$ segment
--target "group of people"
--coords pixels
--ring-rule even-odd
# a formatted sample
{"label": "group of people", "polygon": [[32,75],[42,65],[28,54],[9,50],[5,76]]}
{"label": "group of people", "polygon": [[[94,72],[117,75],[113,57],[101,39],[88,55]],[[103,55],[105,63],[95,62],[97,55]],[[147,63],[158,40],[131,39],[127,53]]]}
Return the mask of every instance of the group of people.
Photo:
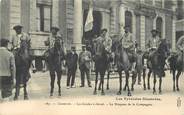
{"label": "group of people", "polygon": [[[0,81],[1,87],[1,96],[3,99],[4,100],[9,100],[12,95],[12,91],[15,85],[16,91],[14,98],[15,100],[19,94],[18,94],[20,87],[17,81],[17,71],[16,73],[17,67],[16,69],[15,55],[18,50],[20,47],[21,40],[22,41],[28,42],[26,43],[30,45],[30,40],[31,40],[28,34],[23,32],[22,30],[22,26],[21,25],[17,25],[12,28],[15,30],[16,34],[12,36],[12,37],[8,39],[9,38],[1,38],[0,44],[1,42],[0,49],[0,77],[1,83]],[[27,99],[28,99],[27,93],[26,93],[24,98]]]}
{"label": "group of people", "polygon": [[[8,39],[2,38],[1,40],[0,55],[0,66],[1,88],[1,92],[2,98],[6,98],[12,95],[12,85],[8,85],[15,83],[16,75],[15,60],[14,55],[16,51],[20,48],[20,45],[21,41],[26,41],[29,45],[31,41],[31,39],[28,34],[27,34],[22,31],[23,26],[19,25],[17,25],[12,28],[14,29],[16,33],[12,38]],[[78,65],[81,73],[81,84],[80,88],[85,86],[85,75],[87,78],[87,82],[89,87],[92,87],[90,79],[91,60],[92,62],[93,58],[93,57],[90,51],[87,51],[86,46],[82,44],[82,51],[78,54],[75,46],[71,46],[71,50],[65,53],[65,57],[67,69],[67,88],[74,88],[75,86],[75,78]],[[130,31],[130,27],[129,26],[125,26],[124,28],[124,32],[120,33],[118,36],[119,43],[120,43],[127,53],[129,59],[132,64],[132,71],[135,71],[136,65],[136,57],[143,53],[141,53],[140,44],[137,44],[135,39],[133,36]],[[112,52],[113,38],[107,36],[107,29],[102,29],[99,36],[94,39],[93,42],[93,48],[95,52],[95,55],[98,55],[99,51],[98,52],[99,47],[103,47],[97,44],[102,44],[105,49],[107,56],[110,57]],[[150,58],[153,54],[157,49],[160,43],[161,39],[159,36],[159,34],[158,30],[154,29],[151,32],[152,36],[146,40],[146,52],[148,52]],[[64,44],[63,46],[64,41],[62,37],[59,33],[59,28],[57,27],[52,27],[51,29],[51,33],[47,40],[45,41],[45,45],[50,49],[54,47],[56,40],[59,39],[60,41],[61,49],[64,49]],[[182,53],[183,53],[184,49],[184,37],[181,37],[178,41],[178,51]],[[54,71],[50,70],[50,73],[51,79],[55,79]],[[62,74],[60,69],[60,74]],[[140,83],[140,79],[139,77],[139,81]],[[47,55],[47,53],[44,54]]]}
{"label": "group of people", "polygon": [[91,54],[90,52],[86,50],[86,46],[84,45],[82,46],[82,50],[79,55],[78,57],[78,54],[76,52],[76,47],[74,46],[71,47],[71,51],[68,52],[66,56],[66,65],[68,70],[67,71],[67,86],[68,90],[71,86],[71,88],[75,88],[75,77],[77,69],[77,65],[79,65],[79,67],[81,74],[81,83],[80,87],[84,87],[85,85],[85,75],[87,78],[87,82],[89,87],[93,87],[91,86],[90,73],[91,63],[92,59]]}

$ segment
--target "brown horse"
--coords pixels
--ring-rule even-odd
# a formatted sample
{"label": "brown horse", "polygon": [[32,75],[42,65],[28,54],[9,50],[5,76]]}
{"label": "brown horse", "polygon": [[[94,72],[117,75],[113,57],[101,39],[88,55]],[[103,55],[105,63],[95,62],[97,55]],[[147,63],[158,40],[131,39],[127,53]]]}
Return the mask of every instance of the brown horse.
{"label": "brown horse", "polygon": [[15,57],[16,73],[16,90],[14,100],[17,100],[19,95],[20,87],[22,87],[23,85],[24,91],[24,99],[27,100],[28,98],[27,88],[25,87],[27,87],[27,83],[30,77],[31,77],[29,71],[31,65],[31,61],[32,61],[31,57],[29,53],[30,43],[28,41],[24,40],[22,40],[20,44],[20,48],[15,51]]}

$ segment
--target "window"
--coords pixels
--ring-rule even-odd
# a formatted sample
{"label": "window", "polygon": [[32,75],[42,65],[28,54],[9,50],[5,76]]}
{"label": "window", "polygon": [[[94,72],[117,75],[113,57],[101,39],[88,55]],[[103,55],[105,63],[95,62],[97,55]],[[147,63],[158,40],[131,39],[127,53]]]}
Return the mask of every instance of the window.
{"label": "window", "polygon": [[160,7],[161,9],[162,5],[162,0],[155,0],[155,5],[156,7]]}
{"label": "window", "polygon": [[52,17],[51,19],[51,5],[39,4],[37,4],[37,31],[48,32],[50,31],[51,21]]}
{"label": "window", "polygon": [[152,5],[153,1],[154,0],[145,0],[144,2],[147,4]]}

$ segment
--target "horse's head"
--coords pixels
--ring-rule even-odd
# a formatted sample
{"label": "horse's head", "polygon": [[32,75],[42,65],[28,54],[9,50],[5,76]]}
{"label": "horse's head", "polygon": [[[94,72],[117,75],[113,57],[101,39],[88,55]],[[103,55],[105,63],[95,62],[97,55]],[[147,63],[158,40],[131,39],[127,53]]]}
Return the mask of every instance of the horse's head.
{"label": "horse's head", "polygon": [[159,43],[158,52],[159,54],[166,58],[170,55],[169,45],[166,40],[167,39],[162,39],[160,45]]}

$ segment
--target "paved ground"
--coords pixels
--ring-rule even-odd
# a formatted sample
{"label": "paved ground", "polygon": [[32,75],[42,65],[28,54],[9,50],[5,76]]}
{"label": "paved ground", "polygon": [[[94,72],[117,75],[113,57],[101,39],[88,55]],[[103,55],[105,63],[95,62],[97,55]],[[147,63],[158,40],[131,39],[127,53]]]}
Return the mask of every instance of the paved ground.
{"label": "paved ground", "polygon": [[[91,106],[81,106],[85,109],[77,108],[80,107],[77,103],[97,103],[97,102],[106,104],[113,103],[121,102],[126,103],[125,97],[127,97],[127,92],[122,91],[122,95],[118,96],[116,94],[118,90],[119,86],[119,80],[115,74],[110,80],[110,90],[105,90],[105,96],[101,96],[99,91],[97,95],[93,95],[94,85],[94,81],[92,81],[92,88],[86,87],[80,89],[80,78],[81,77],[77,76],[76,81],[76,88],[66,89],[66,78],[65,74],[62,78],[62,96],[60,97],[57,96],[57,85],[55,82],[55,92],[52,98],[49,97],[49,84],[50,80],[48,71],[44,73],[40,72],[36,72],[38,73],[33,74],[31,79],[28,84],[28,89],[30,101],[23,101],[23,90],[21,90],[21,94],[19,98],[20,101],[5,103],[0,103],[0,115],[4,115],[4,113],[9,114],[13,114],[17,113],[17,115],[21,115],[21,112],[30,112],[35,115],[40,115],[44,114],[39,112],[48,112],[47,114],[53,114],[49,112],[55,112],[54,113],[59,115],[58,111],[62,111],[72,112],[68,110],[73,108],[73,113],[70,114],[75,114],[75,110],[79,114],[86,112],[91,112]],[[135,85],[135,90],[132,94],[132,98],[140,98],[144,97],[153,98],[159,98],[163,101],[156,102],[158,101],[149,101],[152,105],[153,109],[149,109],[145,107],[141,107],[137,106],[133,109],[134,108],[128,108],[120,106],[113,106],[116,108],[112,108],[107,111],[108,109],[104,109],[104,106],[92,106],[95,111],[101,110],[103,113],[110,114],[109,111],[117,114],[121,111],[126,110],[126,114],[132,114],[132,112],[139,110],[138,112],[143,113],[146,115],[150,114],[149,112],[152,112],[156,114],[161,114],[161,111],[155,112],[160,108],[165,114],[170,115],[177,115],[176,111],[177,107],[177,99],[180,98],[182,99],[182,105],[184,105],[184,74],[180,78],[180,92],[172,92],[172,84],[173,84],[171,75],[168,71],[165,78],[163,78],[162,94],[160,96],[159,94],[153,95],[152,90],[148,90],[144,91],[142,85]],[[68,105],[66,106],[60,106],[59,107],[60,103],[63,103],[74,104],[74,108]],[[130,101],[137,103],[147,103],[147,101]],[[150,111],[146,113],[141,111],[145,109]],[[13,108],[16,110],[9,111],[9,108]],[[151,88],[152,86],[153,80],[151,77]],[[24,107],[26,111],[22,111],[22,107]],[[177,109],[184,113],[183,109]],[[56,112],[54,108],[60,109]],[[125,79],[123,77],[123,85]],[[47,105],[55,105],[53,106],[45,106]],[[94,74],[91,78],[94,79]],[[25,115],[25,113],[22,113],[22,115]],[[158,83],[157,88],[158,90]],[[123,101],[120,100],[123,99]],[[105,83],[106,85],[106,80]],[[110,106],[105,106],[108,107]],[[180,115],[182,114],[177,114]]]}
{"label": "paved ground", "polygon": [[[51,98],[49,97],[50,81],[49,74],[48,72],[42,73],[43,72],[39,72],[32,74],[32,77],[28,84],[28,90],[30,99],[40,99]],[[74,97],[87,96],[91,97],[93,93],[94,87],[94,82],[95,76],[93,75],[91,76],[92,82],[92,88],[87,87],[87,81],[86,83],[86,87],[82,88],[78,87],[80,86],[80,78],[78,75],[76,78],[76,88],[74,88],[66,89],[66,76],[64,75],[63,74],[61,82],[62,88],[62,97]],[[180,92],[173,92],[172,89],[172,84],[173,84],[171,75],[168,71],[167,74],[165,78],[163,78],[163,82],[162,89],[163,92],[162,95],[184,95],[184,76],[183,74],[180,78],[179,85],[180,83]],[[106,96],[112,96],[116,95],[117,92],[119,87],[119,80],[117,75],[112,75],[111,79],[110,80],[110,90],[105,90]],[[133,96],[140,96],[153,95],[152,92],[152,90],[149,90],[144,91],[142,85],[137,85],[137,83],[136,83],[134,92],[132,92]],[[55,82],[55,92],[54,97],[57,97],[57,89],[58,89],[56,81]],[[152,78],[150,79],[151,85],[151,89],[152,89],[153,80]],[[121,94],[124,96],[128,95],[127,94],[125,91]],[[20,99],[22,99],[23,90],[21,90],[21,94]],[[123,83],[124,85],[125,78],[123,78]],[[106,78],[105,80],[105,88],[106,86]],[[157,92],[158,90],[158,84],[157,85]],[[97,94],[100,95],[100,92]],[[131,82],[131,77],[130,80]],[[157,82],[158,83],[158,79]]]}

